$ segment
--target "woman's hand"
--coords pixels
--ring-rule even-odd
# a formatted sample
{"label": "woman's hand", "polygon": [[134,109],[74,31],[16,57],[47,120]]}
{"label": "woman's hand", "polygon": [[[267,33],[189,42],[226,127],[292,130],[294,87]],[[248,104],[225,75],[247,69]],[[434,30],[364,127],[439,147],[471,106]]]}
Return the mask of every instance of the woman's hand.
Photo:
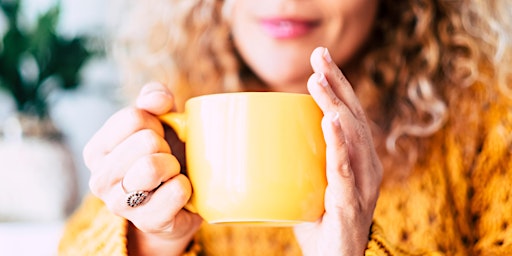
{"label": "woman's hand", "polygon": [[295,233],[299,243],[305,255],[363,255],[368,242],[369,232],[382,178],[382,167],[373,144],[370,130],[363,110],[350,84],[332,60],[327,49],[319,47],[312,52],[311,63],[315,72],[308,81],[308,90],[324,113],[322,127],[326,143],[326,175],[328,184],[325,193],[325,212],[322,218],[315,223],[310,223],[299,225],[295,228]]}
{"label": "woman's hand", "polygon": [[[91,170],[90,187],[92,193],[101,198],[112,212],[129,220],[130,224],[128,235],[128,248],[130,252],[139,255],[149,254],[154,255],[179,255],[183,252],[197,230],[202,221],[201,217],[182,209],[191,196],[191,186],[189,181],[184,175],[180,174],[180,164],[174,155],[168,143],[164,138],[164,128],[156,115],[164,114],[173,108],[173,97],[166,87],[157,83],[151,83],[144,87],[137,99],[136,106],[123,109],[113,115],[91,139],[84,149],[84,157],[86,165]],[[133,191],[151,191],[141,205],[133,207],[127,205],[127,193]]]}

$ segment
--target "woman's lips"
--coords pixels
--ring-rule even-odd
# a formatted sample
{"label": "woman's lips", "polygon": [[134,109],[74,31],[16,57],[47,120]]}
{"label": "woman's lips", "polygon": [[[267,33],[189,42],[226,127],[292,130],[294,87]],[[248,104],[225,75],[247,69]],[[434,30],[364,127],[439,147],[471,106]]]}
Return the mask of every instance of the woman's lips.
{"label": "woman's lips", "polygon": [[260,22],[263,31],[272,37],[278,39],[289,39],[299,37],[309,33],[313,30],[319,25],[319,21],[310,20],[288,19],[277,18],[273,19],[262,19]]}

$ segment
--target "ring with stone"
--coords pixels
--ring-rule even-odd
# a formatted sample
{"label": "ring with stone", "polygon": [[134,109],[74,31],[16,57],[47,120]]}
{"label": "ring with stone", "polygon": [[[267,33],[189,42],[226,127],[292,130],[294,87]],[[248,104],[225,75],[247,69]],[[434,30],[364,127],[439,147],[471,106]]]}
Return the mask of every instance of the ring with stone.
{"label": "ring with stone", "polygon": [[126,191],[126,190],[123,184],[123,180],[121,180],[121,187],[126,195],[126,204],[131,207],[136,207],[142,205],[148,196],[150,192],[149,191],[139,190],[130,192]]}

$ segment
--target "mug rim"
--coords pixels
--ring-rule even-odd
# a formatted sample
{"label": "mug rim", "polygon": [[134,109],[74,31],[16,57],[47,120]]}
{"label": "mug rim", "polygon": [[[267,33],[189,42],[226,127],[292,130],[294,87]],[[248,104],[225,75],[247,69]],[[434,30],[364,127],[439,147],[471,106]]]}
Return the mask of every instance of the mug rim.
{"label": "mug rim", "polygon": [[270,97],[284,97],[307,98],[312,98],[311,94],[304,93],[282,92],[274,92],[268,91],[270,92],[227,92],[208,94],[193,97],[187,100],[186,104],[190,103],[188,102],[193,102],[202,100],[206,98],[231,97],[246,97],[252,95],[265,95],[265,97],[269,96]]}

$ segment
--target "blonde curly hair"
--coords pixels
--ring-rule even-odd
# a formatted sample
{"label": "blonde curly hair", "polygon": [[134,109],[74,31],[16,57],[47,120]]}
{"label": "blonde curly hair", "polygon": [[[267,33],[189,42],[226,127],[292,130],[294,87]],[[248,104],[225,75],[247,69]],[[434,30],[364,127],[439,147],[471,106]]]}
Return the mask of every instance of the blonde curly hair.
{"label": "blonde curly hair", "polygon": [[[397,152],[398,138],[405,138],[407,152],[416,152],[417,145],[408,143],[433,134],[443,126],[449,116],[447,94],[452,93],[454,87],[465,88],[479,81],[487,84],[490,91],[499,91],[511,97],[512,90],[509,86],[512,75],[512,7],[507,0],[482,1],[478,0],[380,0],[378,13],[371,37],[363,50],[362,61],[356,63],[360,68],[365,86],[355,88],[375,127],[382,145],[390,152]],[[117,11],[123,15],[115,29],[113,51],[121,66],[123,84],[137,92],[141,85],[150,80],[157,80],[169,85],[179,98],[179,106],[189,97],[208,93],[243,90],[244,81],[254,76],[240,59],[230,40],[230,29],[224,14],[228,8],[223,0],[163,0],[129,1],[123,0],[125,9]]]}

